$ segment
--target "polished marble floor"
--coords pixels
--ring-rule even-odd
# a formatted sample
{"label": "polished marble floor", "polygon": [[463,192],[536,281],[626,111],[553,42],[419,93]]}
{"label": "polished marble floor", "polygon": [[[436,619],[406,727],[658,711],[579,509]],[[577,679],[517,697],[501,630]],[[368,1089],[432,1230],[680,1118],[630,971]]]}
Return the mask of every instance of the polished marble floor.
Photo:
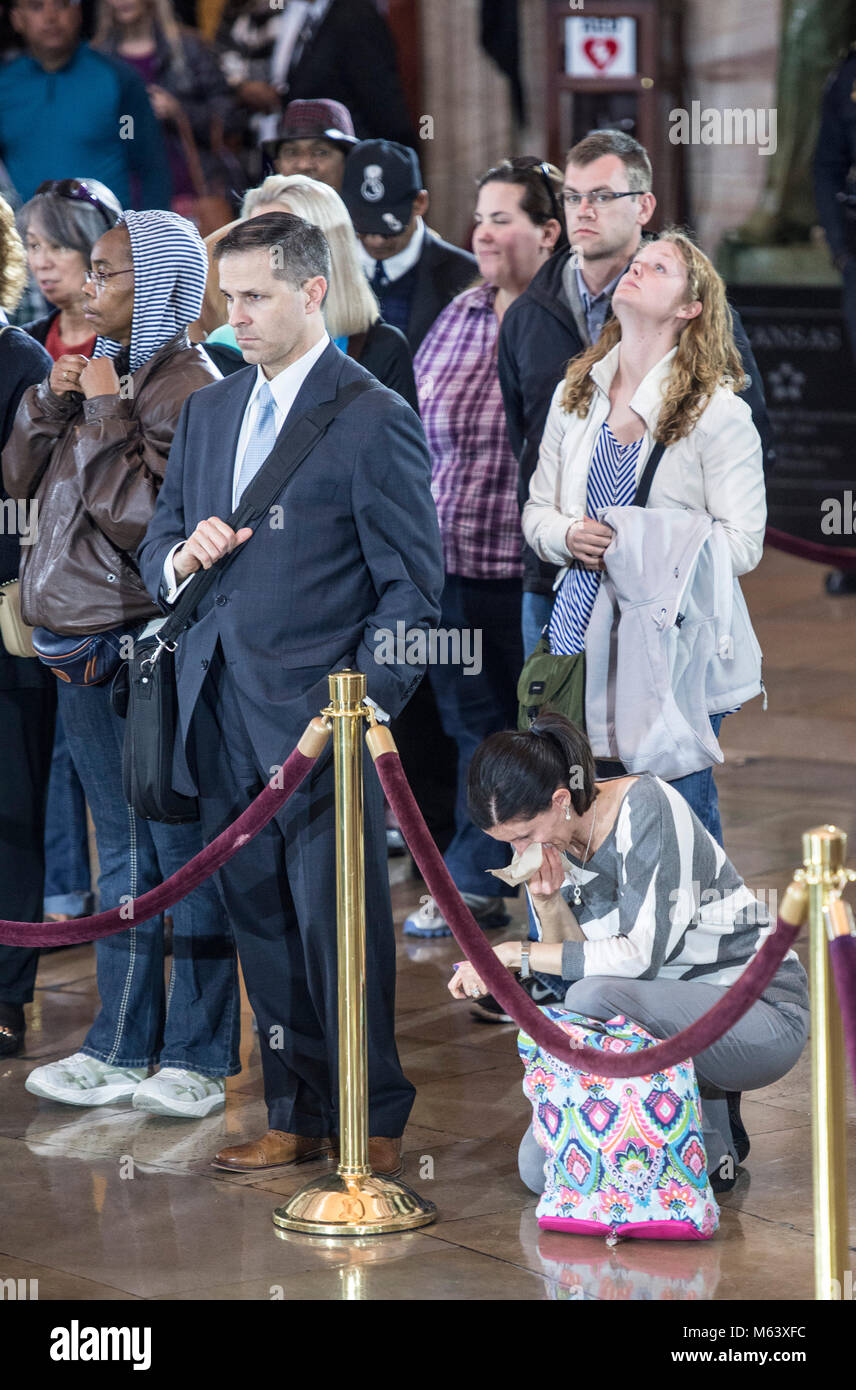
{"label": "polished marble floor", "polygon": [[[479,1024],[444,989],[457,949],[446,941],[415,943],[400,935],[400,922],[424,890],[401,860],[391,863],[399,961],[398,1036],[403,1062],[419,1093],[405,1140],[406,1180],[437,1204],[437,1223],[407,1234],[343,1242],[276,1232],[270,1212],[324,1164],[243,1177],[213,1170],[208,1161],[217,1148],[266,1129],[257,1045],[245,1011],[241,1074],[228,1082],[226,1114],[196,1123],[145,1116],[126,1107],[80,1110],[36,1099],[22,1089],[29,1069],[76,1050],[93,1015],[96,997],[92,948],[84,946],[43,957],[23,1056],[0,1063],[0,1279],[38,1279],[41,1300],[264,1300],[369,1299],[497,1300],[614,1299],[791,1301],[813,1295],[809,1054],[779,1083],[744,1097],[743,1113],[753,1148],[735,1189],[722,1200],[721,1230],[709,1244],[627,1242],[610,1251],[602,1240],[537,1231],[533,1199],[516,1176],[516,1145],[528,1119],[512,1027]],[[856,598],[826,598],[818,568],[771,552],[744,586],[765,656],[768,712],[757,701],[725,724],[726,767],[718,774],[727,848],[753,889],[782,891],[800,858],[800,832],[823,821],[856,832]],[[856,1102],[850,1086],[848,1155],[852,1221],[856,1230]],[[516,904],[512,933],[522,934],[521,908]]]}

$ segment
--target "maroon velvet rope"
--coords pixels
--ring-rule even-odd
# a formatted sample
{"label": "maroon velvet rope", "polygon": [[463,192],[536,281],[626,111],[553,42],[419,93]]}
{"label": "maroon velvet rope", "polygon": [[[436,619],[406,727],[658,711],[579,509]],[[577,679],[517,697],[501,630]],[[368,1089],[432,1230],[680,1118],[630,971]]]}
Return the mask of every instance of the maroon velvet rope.
{"label": "maroon velvet rope", "polygon": [[781,530],[767,526],[765,537],[766,543],[782,551],[807,560],[839,569],[846,572],[856,571],[856,549],[829,546],[799,538]]}
{"label": "maroon velvet rope", "polygon": [[[379,754],[375,763],[382,787],[425,882],[460,947],[496,999],[525,1032],[548,1053],[573,1066],[606,1077],[648,1076],[703,1052],[730,1029],[748,1011],[768,985],[801,929],[778,919],[776,928],[741,975],[713,1007],[687,1028],[670,1039],[629,1054],[583,1046],[575,1047],[571,1039],[536,1006],[498,959],[459,894],[432,839],[409,786],[397,752]],[[604,1038],[604,1048],[610,1048],[610,1039]]]}
{"label": "maroon velvet rope", "polygon": [[853,1084],[856,1089],[856,937],[849,935],[835,938],[829,942],[829,952],[842,1019],[845,1042]]}
{"label": "maroon velvet rope", "polygon": [[264,827],[287,801],[314,766],[316,758],[305,756],[296,748],[281,769],[241,815],[197,855],[161,884],[125,905],[65,923],[31,923],[0,920],[0,943],[28,947],[76,944],[101,938],[124,931],[157,915],[182,899],[226,862]]}

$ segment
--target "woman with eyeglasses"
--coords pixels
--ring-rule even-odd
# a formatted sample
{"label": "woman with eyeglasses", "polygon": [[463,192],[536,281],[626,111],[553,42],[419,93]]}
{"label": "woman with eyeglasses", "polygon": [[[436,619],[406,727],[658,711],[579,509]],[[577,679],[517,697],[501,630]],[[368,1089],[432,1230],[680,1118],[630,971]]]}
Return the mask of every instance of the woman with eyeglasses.
{"label": "woman with eyeglasses", "polygon": [[[47,180],[18,212],[17,223],[25,246],[29,269],[40,291],[52,307],[46,315],[23,326],[26,332],[44,346],[55,363],[65,356],[90,359],[97,337],[83,314],[84,302],[82,289],[93,243],[116,223],[123,209],[110,188],[94,179]],[[45,890],[44,911],[46,920],[61,921],[89,914],[93,907],[85,796],[69,752],[60,716],[57,717],[49,786],[45,838]],[[4,975],[0,962],[0,983]]]}
{"label": "woman with eyeglasses", "polygon": [[[57,694],[69,747],[92,813],[98,853],[100,908],[124,907],[184,866],[202,847],[199,823],[169,824],[143,820],[128,804],[121,779],[125,726],[110,702],[111,677],[142,630],[163,617],[141,580],[134,557],[153,514],[186,398],[221,375],[188,339],[187,328],[200,312],[207,262],[204,245],[193,224],[170,211],[129,211],[94,244],[84,292],[87,318],[99,337],[92,359],[67,355],[55,364],[49,377],[23,394],[3,457],[3,481],[11,497],[39,506],[34,544],[22,548],[20,583],[22,616],[38,630],[35,641],[57,678]],[[213,882],[208,880],[173,907],[174,949],[169,983],[164,978],[164,918],[136,923],[130,911],[127,930],[99,940],[95,950],[100,1008],[78,1051],[31,1070],[24,1085],[33,1094],[74,1106],[98,1106],[130,1099],[137,1110],[199,1119],[224,1106],[225,1077],[239,1071],[237,977],[230,929]]]}
{"label": "woman with eyeglasses", "polygon": [[[466,778],[469,761],[482,738],[516,721],[516,685],[523,659],[520,627],[522,540],[517,495],[517,464],[508,439],[497,365],[498,334],[504,314],[552,253],[565,231],[560,204],[561,176],[558,170],[535,159],[504,160],[479,179],[472,246],[483,282],[457,296],[437,318],[420,346],[414,364],[420,408],[433,463],[432,489],[437,505],[445,556],[446,574],[440,629],[454,632],[459,650],[448,663],[430,665],[429,674],[444,730],[458,747],[458,789],[454,837],[444,857],[458,889],[483,927],[500,927],[509,921],[500,882],[486,872],[503,864],[502,850],[470,822],[466,808]],[[450,929],[431,898],[405,921],[405,934],[421,937],[447,936]]]}
{"label": "woman with eyeglasses", "polygon": [[19,212],[16,221],[26,249],[29,268],[41,293],[52,307],[46,315],[25,325],[26,331],[44,345],[55,362],[66,353],[89,358],[94,348],[96,336],[84,315],[83,285],[85,273],[89,269],[91,248],[98,238],[115,225],[123,209],[112,191],[97,180],[69,178],[45,181]]}

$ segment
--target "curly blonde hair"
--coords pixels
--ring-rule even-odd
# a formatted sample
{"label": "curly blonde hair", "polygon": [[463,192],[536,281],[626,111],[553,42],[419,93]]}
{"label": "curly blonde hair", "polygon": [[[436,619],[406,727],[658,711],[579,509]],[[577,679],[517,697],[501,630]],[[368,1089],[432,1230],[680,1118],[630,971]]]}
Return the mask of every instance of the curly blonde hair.
{"label": "curly blonde hair", "polygon": [[22,297],[27,281],[28,273],[25,253],[22,241],[15,224],[15,214],[6,200],[0,197],[0,307],[9,312],[13,312]]}
{"label": "curly blonde hair", "polygon": [[[691,433],[718,386],[725,386],[735,391],[742,391],[748,382],[734,341],[732,314],[726,299],[724,283],[709,259],[683,230],[669,227],[652,240],[669,241],[680,253],[687,271],[687,303],[699,300],[702,305],[701,313],[687,322],[681,332],[671,370],[666,381],[655,433],[656,441],[667,446]],[[621,339],[621,323],[614,317],[607,321],[596,344],[571,361],[566,371],[562,405],[565,411],[585,418],[595,389],[590,371]]]}

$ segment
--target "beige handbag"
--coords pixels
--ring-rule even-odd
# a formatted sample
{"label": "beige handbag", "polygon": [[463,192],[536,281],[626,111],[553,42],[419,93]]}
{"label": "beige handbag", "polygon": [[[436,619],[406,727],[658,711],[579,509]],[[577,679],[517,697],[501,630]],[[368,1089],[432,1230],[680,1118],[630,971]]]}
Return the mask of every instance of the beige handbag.
{"label": "beige handbag", "polygon": [[10,656],[35,658],[36,654],[33,646],[32,637],[33,629],[24,622],[21,615],[20,602],[19,581],[15,579],[0,585],[0,637],[7,652]]}

